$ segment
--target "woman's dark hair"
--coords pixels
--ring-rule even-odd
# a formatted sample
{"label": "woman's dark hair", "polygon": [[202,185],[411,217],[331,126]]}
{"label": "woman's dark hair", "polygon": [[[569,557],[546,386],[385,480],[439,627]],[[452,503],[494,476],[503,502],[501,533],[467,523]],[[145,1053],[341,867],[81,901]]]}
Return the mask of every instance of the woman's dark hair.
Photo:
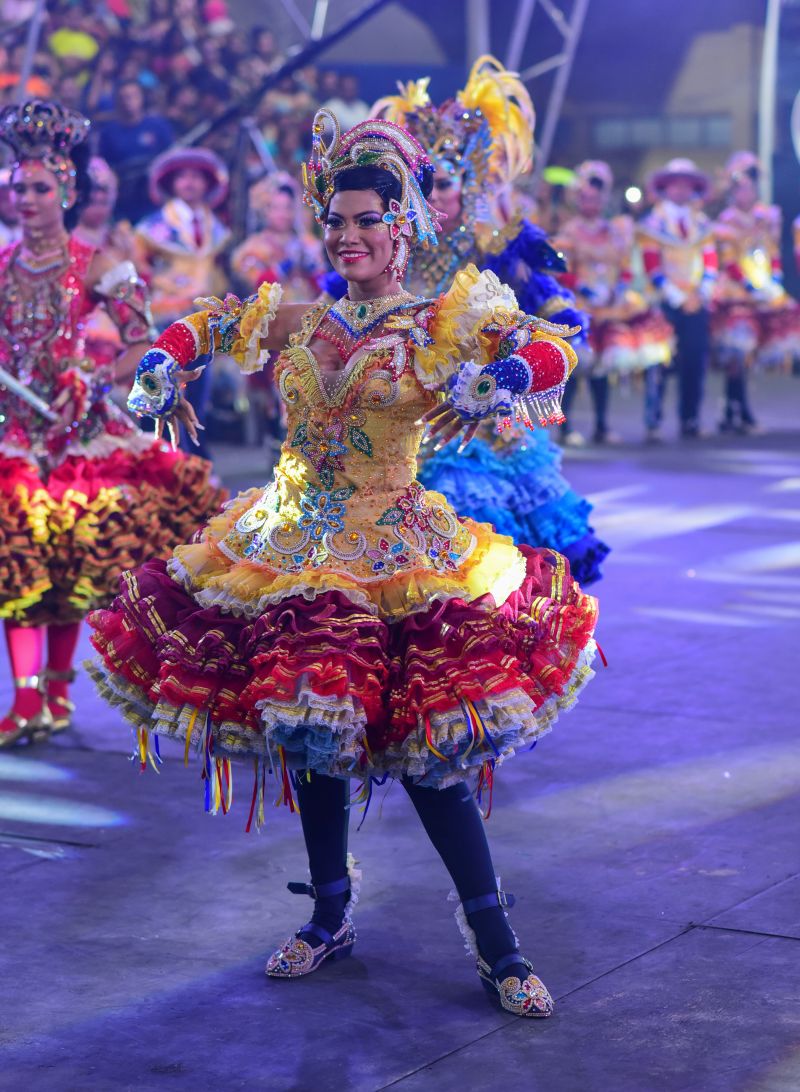
{"label": "woman's dark hair", "polygon": [[[334,193],[356,190],[373,190],[379,195],[386,210],[388,210],[390,200],[400,200],[402,192],[400,182],[391,172],[379,167],[365,166],[348,169],[336,175],[334,179]],[[424,171],[420,184],[423,196],[427,197],[432,191],[433,169]]]}
{"label": "woman's dark hair", "polygon": [[92,184],[88,169],[91,156],[91,152],[88,142],[73,147],[71,154],[71,158],[76,170],[75,182],[76,200],[73,206],[64,213],[64,223],[67,231],[72,231],[77,225],[81,211],[89,201]]}

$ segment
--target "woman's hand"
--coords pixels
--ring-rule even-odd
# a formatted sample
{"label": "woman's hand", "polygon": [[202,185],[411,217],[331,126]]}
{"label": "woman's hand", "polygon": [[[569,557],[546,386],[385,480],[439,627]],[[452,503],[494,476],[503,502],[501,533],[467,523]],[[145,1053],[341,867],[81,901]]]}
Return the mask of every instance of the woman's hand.
{"label": "woman's hand", "polygon": [[478,420],[468,422],[456,411],[446,404],[441,404],[428,411],[419,421],[428,427],[430,438],[439,437],[434,446],[434,451],[438,451],[457,436],[464,430],[464,435],[459,445],[459,452],[463,451],[476,433],[480,424]]}
{"label": "woman's hand", "polygon": [[[172,414],[166,418],[156,418],[156,436],[160,439],[164,438],[165,427],[168,433],[170,445],[176,451],[179,443],[179,432],[178,421],[183,424],[192,443],[199,447],[198,430],[204,430],[204,426],[199,422],[194,409],[190,402],[181,394]],[[191,370],[174,372],[175,383],[182,388],[189,382],[197,380],[207,365],[203,365]]]}

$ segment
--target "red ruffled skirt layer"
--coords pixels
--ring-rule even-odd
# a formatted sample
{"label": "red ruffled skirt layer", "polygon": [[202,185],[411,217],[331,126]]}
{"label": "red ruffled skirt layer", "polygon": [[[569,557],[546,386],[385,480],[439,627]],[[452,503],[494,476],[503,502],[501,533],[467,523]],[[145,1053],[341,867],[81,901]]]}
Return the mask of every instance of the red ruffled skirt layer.
{"label": "red ruffled skirt layer", "polygon": [[715,362],[724,369],[730,363],[740,364],[742,357],[757,367],[789,370],[794,360],[800,359],[800,306],[790,298],[783,307],[768,307],[740,301],[723,301],[716,304],[712,313],[711,332]]}
{"label": "red ruffled skirt layer", "polygon": [[628,374],[641,371],[652,366],[669,363],[672,355],[674,336],[671,327],[659,309],[652,308],[624,321],[602,320],[592,319],[589,330],[588,340],[595,367],[599,374]]}
{"label": "red ruffled skirt layer", "polygon": [[90,669],[103,696],[121,709],[133,726],[199,745],[222,761],[240,754],[263,766],[286,765],[337,776],[409,775],[431,785],[447,784],[536,742],[591,677],[597,604],[572,581],[566,560],[551,551],[522,548],[528,570],[521,587],[499,606],[488,595],[471,603],[452,598],[390,625],[339,591],[326,591],[310,601],[297,595],[271,605],[255,621],[199,606],[189,593],[170,578],[162,561],[151,561],[123,578],[121,593],[110,609],[91,615],[92,641],[101,658]]}
{"label": "red ruffled skirt layer", "polygon": [[121,449],[104,458],[68,457],[45,479],[23,459],[0,457],[0,570],[4,573],[0,593],[0,616],[30,625],[78,621],[90,610],[109,603],[116,593],[120,574],[151,556],[168,556],[176,543],[186,541],[222,504],[226,495],[210,478],[211,466],[206,461],[154,445],[140,454]]}

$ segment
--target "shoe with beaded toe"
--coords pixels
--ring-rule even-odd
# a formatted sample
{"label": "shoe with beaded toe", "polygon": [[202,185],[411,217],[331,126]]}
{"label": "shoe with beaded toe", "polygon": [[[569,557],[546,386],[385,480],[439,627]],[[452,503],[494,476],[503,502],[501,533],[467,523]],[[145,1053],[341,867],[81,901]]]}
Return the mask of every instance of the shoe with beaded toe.
{"label": "shoe with beaded toe", "polygon": [[327,884],[317,885],[291,882],[287,887],[294,894],[307,894],[316,901],[348,893],[349,899],[345,907],[340,927],[335,932],[331,932],[312,920],[301,928],[270,956],[265,969],[266,976],[274,978],[295,978],[314,973],[327,959],[340,960],[350,955],[356,939],[356,933],[349,911],[357,898],[352,879],[354,874],[352,870],[342,879]]}
{"label": "shoe with beaded toe", "polygon": [[[477,965],[477,973],[488,993],[497,996],[503,1009],[517,1016],[533,1018],[546,1018],[552,1015],[554,1010],[554,1002],[547,988],[534,972],[531,963],[517,951],[501,958],[491,967],[479,955]],[[517,970],[522,965],[529,973],[522,979],[516,972],[503,977],[503,970],[513,969]]]}
{"label": "shoe with beaded toe", "polygon": [[[463,901],[456,912],[456,919],[468,952],[476,958],[479,979],[487,992],[498,999],[502,1008],[513,1015],[530,1018],[547,1018],[553,1014],[554,1002],[547,988],[534,972],[531,963],[518,951],[516,935],[510,929],[510,935],[515,948],[498,958],[491,965],[480,952],[478,937],[472,924],[483,912],[500,910],[507,918],[506,910],[515,904],[514,896],[498,887],[495,891]],[[451,898],[459,897],[453,892]]]}

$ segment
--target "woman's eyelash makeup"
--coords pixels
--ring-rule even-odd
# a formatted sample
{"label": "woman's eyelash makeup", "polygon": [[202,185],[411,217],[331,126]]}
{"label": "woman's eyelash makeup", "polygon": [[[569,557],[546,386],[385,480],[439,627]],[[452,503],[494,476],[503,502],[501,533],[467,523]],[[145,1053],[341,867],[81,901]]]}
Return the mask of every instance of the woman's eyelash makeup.
{"label": "woman's eyelash makeup", "polygon": [[[372,227],[382,222],[382,218],[377,214],[369,214],[368,216],[358,219],[357,226],[364,228]],[[326,223],[327,227],[334,230],[341,230],[344,226],[344,221],[334,217],[329,217]]]}

